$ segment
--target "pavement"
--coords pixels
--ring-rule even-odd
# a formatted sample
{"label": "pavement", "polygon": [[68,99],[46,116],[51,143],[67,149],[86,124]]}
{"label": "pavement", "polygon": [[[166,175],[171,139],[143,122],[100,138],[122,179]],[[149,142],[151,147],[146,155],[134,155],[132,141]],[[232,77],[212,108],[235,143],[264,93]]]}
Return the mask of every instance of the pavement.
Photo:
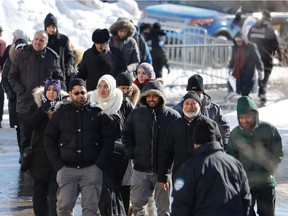
{"label": "pavement", "polygon": [[[19,169],[19,165],[18,161],[19,157],[18,148],[16,138],[16,130],[12,128],[9,128],[7,110],[7,102],[6,100],[4,113],[5,113],[2,125],[4,127],[0,129],[0,216],[32,216],[33,214],[31,195],[32,191],[32,181],[30,175],[26,173],[21,173]],[[277,177],[278,185],[276,189],[276,216],[288,216],[288,175],[287,171],[288,165],[288,160],[285,159],[282,163],[277,173]],[[265,106],[276,102],[288,98],[287,85],[270,85],[269,87],[267,96],[268,100],[265,104],[259,102],[256,93],[250,95],[255,99],[259,106]],[[212,96],[213,100],[219,104],[220,104],[225,113],[235,110],[236,103],[238,96],[233,97],[229,100],[223,100],[226,93],[226,89],[219,89],[215,90],[207,90],[207,93]],[[178,102],[183,95],[168,97],[168,102],[171,104]],[[79,201],[76,206],[74,215],[81,215],[81,209]],[[288,155],[288,149],[284,148],[284,155]]]}

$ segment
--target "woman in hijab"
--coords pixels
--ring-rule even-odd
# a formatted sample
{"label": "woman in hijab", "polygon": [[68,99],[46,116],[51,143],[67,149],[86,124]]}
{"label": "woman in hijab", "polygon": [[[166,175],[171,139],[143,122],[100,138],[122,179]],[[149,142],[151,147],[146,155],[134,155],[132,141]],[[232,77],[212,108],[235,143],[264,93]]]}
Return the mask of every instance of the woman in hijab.
{"label": "woman in hijab", "polygon": [[53,216],[57,216],[56,209],[56,194],[58,187],[56,180],[56,172],[48,158],[44,146],[44,132],[49,119],[60,105],[62,97],[66,96],[69,94],[61,90],[60,82],[56,80],[47,80],[45,86],[37,87],[33,90],[34,102],[31,106],[28,113],[25,118],[24,122],[25,126],[33,131],[31,141],[31,146],[34,151],[30,172],[33,179],[33,208],[35,216],[41,216],[46,215]]}

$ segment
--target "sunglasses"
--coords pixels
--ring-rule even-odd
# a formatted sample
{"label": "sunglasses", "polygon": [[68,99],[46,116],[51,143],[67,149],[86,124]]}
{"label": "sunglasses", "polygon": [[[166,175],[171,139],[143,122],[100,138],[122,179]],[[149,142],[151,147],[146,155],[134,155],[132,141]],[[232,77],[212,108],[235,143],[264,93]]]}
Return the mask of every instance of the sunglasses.
{"label": "sunglasses", "polygon": [[78,94],[84,95],[88,92],[83,91],[79,92],[79,91],[72,93],[76,96],[80,95]]}

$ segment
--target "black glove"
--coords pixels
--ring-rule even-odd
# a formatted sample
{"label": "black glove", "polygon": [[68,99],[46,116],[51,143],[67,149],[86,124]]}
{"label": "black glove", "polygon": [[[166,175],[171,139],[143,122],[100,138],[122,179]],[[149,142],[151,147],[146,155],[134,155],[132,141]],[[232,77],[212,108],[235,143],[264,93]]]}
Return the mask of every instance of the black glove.
{"label": "black glove", "polygon": [[45,113],[46,112],[51,108],[51,106],[50,101],[47,100],[44,104],[43,102],[42,109]]}

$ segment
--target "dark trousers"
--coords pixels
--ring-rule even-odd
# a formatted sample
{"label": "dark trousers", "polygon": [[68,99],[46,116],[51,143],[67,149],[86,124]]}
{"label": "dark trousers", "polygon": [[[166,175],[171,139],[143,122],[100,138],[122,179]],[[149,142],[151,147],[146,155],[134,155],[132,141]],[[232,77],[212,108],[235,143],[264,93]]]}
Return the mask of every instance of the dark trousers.
{"label": "dark trousers", "polygon": [[273,65],[270,61],[263,59],[262,60],[264,67],[264,79],[261,81],[259,81],[259,95],[266,95],[267,91],[267,85],[271,74],[272,68],[273,70]]}
{"label": "dark trousers", "polygon": [[25,114],[18,113],[18,117],[20,130],[20,138],[21,142],[20,147],[20,153],[23,154],[25,148],[29,146],[31,142],[32,131],[34,130],[28,129],[24,126],[24,124]]}
{"label": "dark trousers", "polygon": [[254,209],[255,204],[257,203],[257,212],[259,216],[274,216],[275,214],[275,201],[276,199],[275,188],[266,188],[268,189],[256,190],[251,190],[252,200],[252,205],[250,209],[250,213],[249,216],[256,216]]}
{"label": "dark trousers", "polygon": [[4,95],[4,91],[1,84],[0,85],[0,123],[1,123],[3,119],[2,120],[4,105],[4,99],[5,101]]}
{"label": "dark trousers", "polygon": [[57,200],[56,195],[58,187],[58,185],[55,179],[54,177],[54,179],[36,180],[34,178],[33,189],[33,208],[35,216],[57,216],[56,207]]}

